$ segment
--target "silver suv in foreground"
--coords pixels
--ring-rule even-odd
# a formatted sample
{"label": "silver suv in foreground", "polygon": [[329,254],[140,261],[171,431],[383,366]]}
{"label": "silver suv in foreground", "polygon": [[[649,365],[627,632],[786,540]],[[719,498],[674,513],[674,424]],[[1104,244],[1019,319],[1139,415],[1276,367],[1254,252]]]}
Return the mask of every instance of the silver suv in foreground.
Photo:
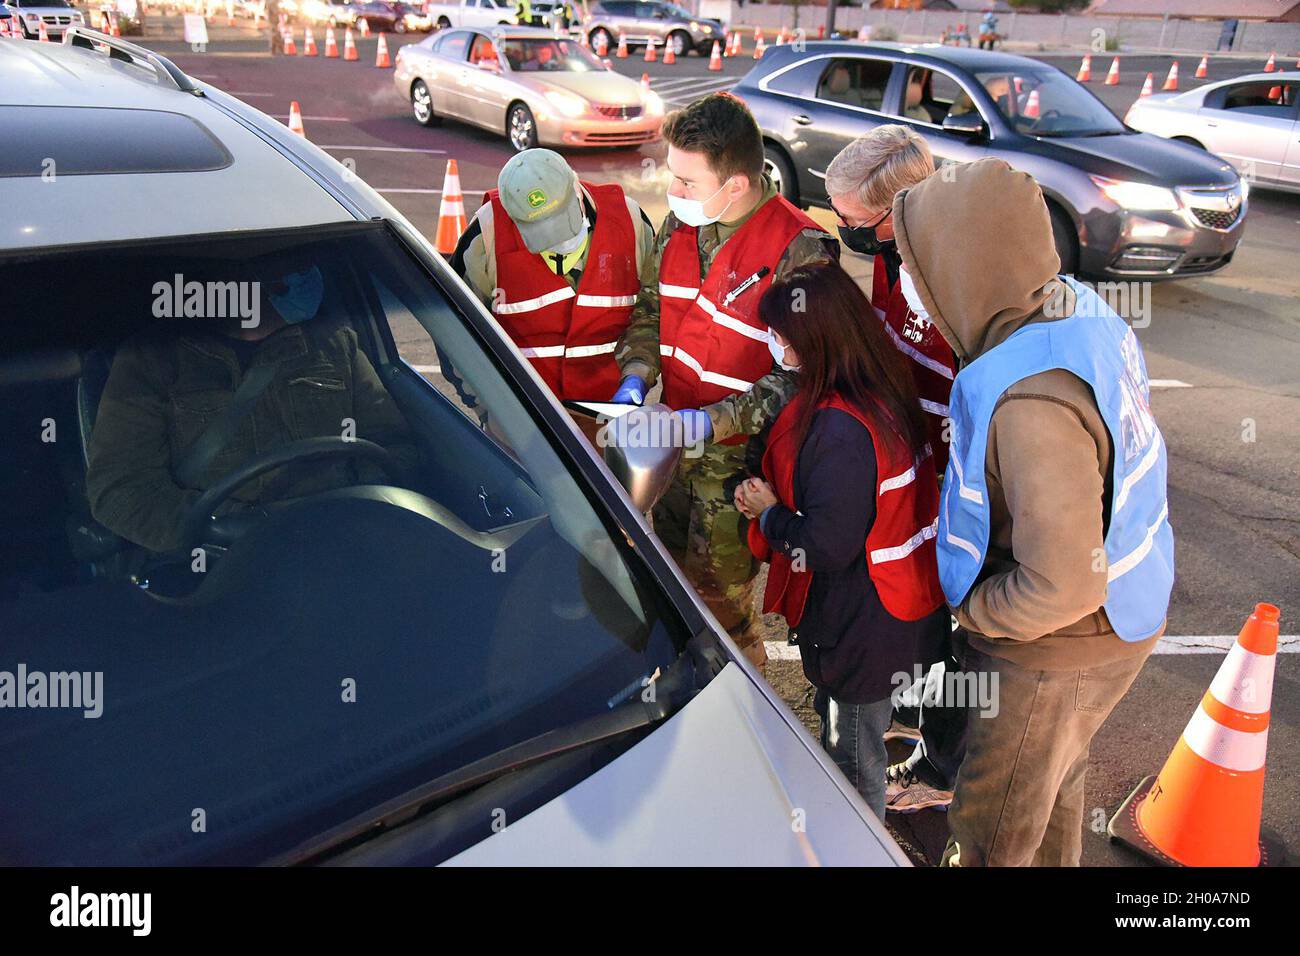
{"label": "silver suv in foreground", "polygon": [[[0,627],[7,661],[54,674],[49,698],[8,712],[0,724],[0,859],[9,864],[904,864],[908,861],[846,780],[700,603],[641,517],[674,469],[680,448],[612,450],[609,458],[634,490],[630,496],[484,307],[412,225],[348,169],[283,125],[139,46],[74,27],[65,45],[0,41],[0,438],[0,485],[11,503],[0,518]],[[191,810],[201,798],[207,832],[195,834]]]}

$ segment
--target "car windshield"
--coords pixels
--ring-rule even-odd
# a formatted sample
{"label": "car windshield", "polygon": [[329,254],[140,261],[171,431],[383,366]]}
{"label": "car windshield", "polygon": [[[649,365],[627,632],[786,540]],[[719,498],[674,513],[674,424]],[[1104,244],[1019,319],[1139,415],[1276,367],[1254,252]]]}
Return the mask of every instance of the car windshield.
{"label": "car windshield", "polygon": [[660,4],[660,8],[664,11],[667,16],[687,20],[692,19],[692,15],[683,8],[677,5],[664,3],[666,4]]}
{"label": "car windshield", "polygon": [[1028,67],[1011,71],[980,72],[975,74],[1002,115],[1017,132],[1035,136],[1063,136],[1117,134],[1125,132],[1123,124],[1108,108],[1071,78],[1054,69]]}
{"label": "car windshield", "polygon": [[595,56],[575,42],[569,40],[549,39],[506,39],[500,43],[506,60],[512,72],[603,72],[606,68]]}
{"label": "car windshield", "polygon": [[[0,745],[0,862],[11,864],[251,864],[283,854],[401,794],[525,740],[616,709],[677,658],[688,629],[541,418],[435,279],[385,223],[366,223],[0,256],[0,481],[11,504],[0,521],[0,699],[5,707]],[[328,445],[342,456],[299,455]],[[208,498],[227,479],[239,486]]]}

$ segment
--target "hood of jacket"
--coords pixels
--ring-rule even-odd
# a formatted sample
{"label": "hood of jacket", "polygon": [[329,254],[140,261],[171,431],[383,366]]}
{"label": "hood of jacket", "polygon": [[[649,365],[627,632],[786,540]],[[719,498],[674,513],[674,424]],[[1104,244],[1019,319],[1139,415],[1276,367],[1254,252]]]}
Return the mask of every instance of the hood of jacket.
{"label": "hood of jacket", "polygon": [[1030,322],[1060,319],[1072,313],[1073,293],[1056,277],[1061,264],[1054,243],[1050,216],[1039,187],[1032,177],[997,159],[985,159],[957,166],[947,175],[942,168],[917,185],[897,193],[892,209],[898,252],[929,315],[963,364],[969,363]]}

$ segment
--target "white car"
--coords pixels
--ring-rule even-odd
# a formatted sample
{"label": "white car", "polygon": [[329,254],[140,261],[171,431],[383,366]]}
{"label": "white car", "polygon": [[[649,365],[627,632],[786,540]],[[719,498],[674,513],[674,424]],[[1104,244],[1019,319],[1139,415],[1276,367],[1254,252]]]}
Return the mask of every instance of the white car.
{"label": "white car", "polygon": [[[0,720],[0,860],[9,865],[381,864],[908,865],[904,855],[838,769],[706,610],[641,517],[673,475],[680,448],[613,449],[605,463],[481,303],[413,226],[349,169],[281,123],[134,44],[76,28],[63,46],[0,39],[0,441],[0,484],[14,505],[0,514],[0,625],[9,685],[26,696]],[[86,490],[97,450],[117,454],[136,515],[175,532],[178,548],[144,548],[102,524]],[[279,376],[258,412],[236,349],[240,332],[270,318],[276,331],[245,362]],[[223,504],[245,484],[292,471],[321,489],[234,509]],[[196,486],[174,476],[198,443],[215,478]],[[363,438],[373,409],[393,409],[391,440]],[[357,433],[301,434],[303,422],[345,422]],[[292,440],[251,445],[263,420]],[[225,451],[244,421],[253,452]],[[51,692],[31,697],[37,670]]]}
{"label": "white car", "polygon": [[443,3],[431,2],[427,4],[427,13],[435,30],[453,27],[485,28],[500,25],[514,25],[516,4],[507,0],[460,0],[460,2]]}
{"label": "white car", "polygon": [[1133,128],[1198,146],[1227,160],[1253,185],[1300,193],[1300,70],[1247,75],[1216,82],[1182,93],[1156,94],[1136,100],[1124,119]]}
{"label": "white car", "polygon": [[66,0],[6,0],[2,7],[7,7],[11,17],[15,17],[22,27],[25,38],[34,39],[38,37],[40,24],[44,24],[47,35],[51,40],[60,40],[65,32],[70,26],[84,23],[83,14],[77,10]]}

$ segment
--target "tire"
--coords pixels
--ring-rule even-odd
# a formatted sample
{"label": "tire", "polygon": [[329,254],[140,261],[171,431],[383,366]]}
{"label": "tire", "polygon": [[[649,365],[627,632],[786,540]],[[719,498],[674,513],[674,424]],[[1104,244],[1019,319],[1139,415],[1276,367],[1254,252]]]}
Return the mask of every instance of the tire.
{"label": "tire", "polygon": [[690,36],[685,31],[675,30],[670,33],[665,44],[671,47],[676,57],[682,57],[688,55],[692,49],[692,44]]}
{"label": "tire", "polygon": [[1049,202],[1048,206],[1052,227],[1054,242],[1060,261],[1060,273],[1073,276],[1077,273],[1078,267],[1079,253],[1077,232],[1071,219],[1065,212],[1053,203]]}
{"label": "tire", "polygon": [[328,24],[330,28],[337,29],[338,25],[337,17],[331,15],[329,18]]}
{"label": "tire", "polygon": [[441,123],[441,118],[436,115],[433,108],[430,91],[423,80],[418,79],[412,84],[411,91],[412,115],[419,124],[427,127],[436,126]]}
{"label": "tire", "polygon": [[449,19],[445,16],[440,16],[437,21],[437,30],[442,30],[450,28],[451,25]]}
{"label": "tire", "polygon": [[616,43],[613,38],[605,28],[601,27],[597,27],[589,34],[589,41],[593,52],[599,48],[598,36],[604,36],[605,40],[606,55],[612,55],[615,49]]}
{"label": "tire", "polygon": [[779,193],[796,206],[800,206],[799,191],[796,175],[792,165],[781,148],[769,142],[764,141],[764,171],[773,181]]}
{"label": "tire", "polygon": [[396,20],[393,24],[393,31],[395,35],[401,35],[406,33],[407,29],[404,20]]}
{"label": "tire", "polygon": [[535,118],[527,105],[521,102],[516,102],[507,109],[505,129],[506,135],[512,146],[518,153],[527,149],[534,148],[538,145],[538,134]]}

